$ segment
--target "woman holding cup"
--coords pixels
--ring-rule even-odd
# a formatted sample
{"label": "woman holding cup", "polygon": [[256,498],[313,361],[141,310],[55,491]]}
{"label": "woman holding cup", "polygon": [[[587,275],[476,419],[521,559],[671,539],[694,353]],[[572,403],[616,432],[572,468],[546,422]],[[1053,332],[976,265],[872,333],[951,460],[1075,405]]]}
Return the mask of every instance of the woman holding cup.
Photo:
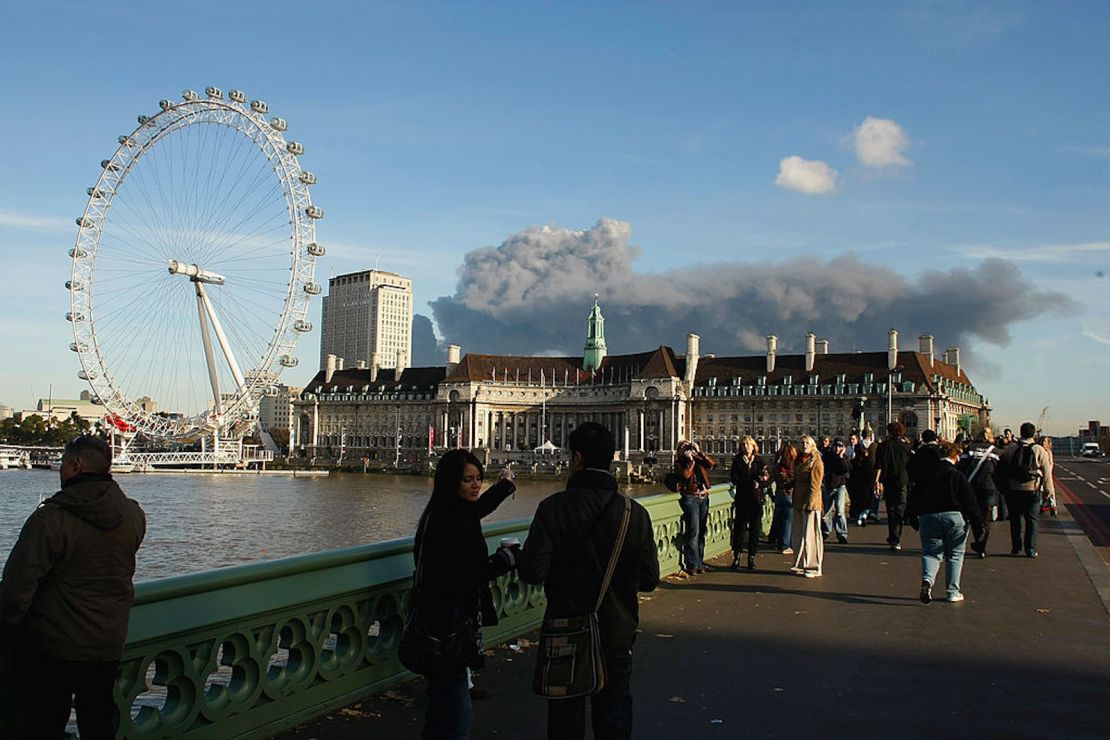
{"label": "woman holding cup", "polygon": [[483,465],[469,450],[456,449],[445,452],[436,468],[432,495],[419,521],[414,546],[417,575],[417,587],[414,597],[433,634],[446,635],[469,630],[474,636],[457,662],[451,662],[426,675],[428,700],[423,738],[468,737],[472,718],[471,698],[468,691],[467,670],[484,666],[481,626],[496,624],[497,619],[488,583],[514,568],[519,546],[506,541],[490,556],[481,527],[481,519],[491,513],[515,491],[512,469],[505,467],[494,485],[482,493]]}

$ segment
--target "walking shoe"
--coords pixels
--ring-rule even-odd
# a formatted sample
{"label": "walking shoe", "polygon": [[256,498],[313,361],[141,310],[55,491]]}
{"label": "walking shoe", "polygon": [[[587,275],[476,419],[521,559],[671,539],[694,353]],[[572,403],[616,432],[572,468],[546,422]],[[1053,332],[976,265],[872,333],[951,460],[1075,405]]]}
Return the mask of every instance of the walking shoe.
{"label": "walking shoe", "polygon": [[893,551],[899,551],[903,548],[902,547],[900,543],[891,543],[889,548]]}
{"label": "walking shoe", "polygon": [[848,544],[848,538],[845,536],[838,536],[838,543],[841,544]]}
{"label": "walking shoe", "polygon": [[1030,550],[1030,551],[1026,553],[1026,556],[1030,558],[1037,558],[1038,554],[1036,550]]}
{"label": "walking shoe", "polygon": [[953,594],[949,594],[946,599],[949,603],[956,603],[964,601],[965,598],[963,594],[959,592]]}
{"label": "walking shoe", "polygon": [[813,570],[805,570],[804,573],[804,577],[809,578],[816,578],[821,576],[820,572]]}
{"label": "walking shoe", "polygon": [[986,551],[982,551],[978,553],[978,557],[981,559],[985,559],[987,556]]}
{"label": "walking shoe", "polygon": [[756,570],[756,562],[754,556],[749,556],[747,563],[747,568],[750,570]]}
{"label": "walking shoe", "polygon": [[785,547],[787,548],[782,549],[780,553],[780,554],[785,555],[790,555],[794,554],[794,550],[790,547]]}
{"label": "walking shoe", "polygon": [[1013,548],[1010,554],[1013,556],[1017,556],[1021,554],[1020,548]]}
{"label": "walking shoe", "polygon": [[928,604],[932,602],[931,591],[931,584],[928,580],[923,580],[921,586],[919,598],[923,604]]}

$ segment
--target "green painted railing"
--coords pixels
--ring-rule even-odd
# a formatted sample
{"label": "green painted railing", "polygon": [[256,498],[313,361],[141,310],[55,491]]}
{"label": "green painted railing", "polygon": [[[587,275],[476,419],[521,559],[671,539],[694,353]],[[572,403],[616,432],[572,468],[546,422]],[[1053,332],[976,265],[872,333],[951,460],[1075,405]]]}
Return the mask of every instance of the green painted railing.
{"label": "green painted railing", "polygon": [[[412,538],[139,583],[115,694],[121,738],[179,737],[214,738],[262,738],[320,715],[411,677],[397,661],[395,653],[410,595],[412,568]],[[546,604],[542,589],[521,583],[514,571],[491,584],[500,624],[485,630],[485,641],[491,646],[538,627]],[[662,573],[677,571],[681,514],[676,494],[665,494],[636,499],[651,513]],[[717,486],[712,495],[706,543],[707,557],[729,550],[730,502],[726,486]],[[526,537],[529,520],[517,520],[484,528],[491,549],[504,536]]]}

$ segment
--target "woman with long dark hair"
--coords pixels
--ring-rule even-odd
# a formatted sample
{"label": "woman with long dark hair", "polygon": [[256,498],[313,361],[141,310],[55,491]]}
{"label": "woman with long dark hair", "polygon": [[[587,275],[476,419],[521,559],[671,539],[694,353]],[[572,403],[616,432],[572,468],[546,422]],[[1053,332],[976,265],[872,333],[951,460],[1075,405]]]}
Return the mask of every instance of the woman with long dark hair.
{"label": "woman with long dark hair", "polygon": [[461,652],[436,670],[426,675],[428,701],[422,738],[468,738],[472,719],[472,709],[467,680],[467,668],[480,669],[484,664],[480,627],[498,622],[487,583],[515,567],[515,549],[499,548],[490,556],[481,527],[481,519],[491,513],[516,490],[511,469],[503,469],[497,482],[482,494],[483,465],[469,450],[456,449],[444,453],[436,467],[433,492],[421,516],[415,537],[414,554],[418,576],[418,607],[432,633],[443,636],[461,632],[472,637]]}

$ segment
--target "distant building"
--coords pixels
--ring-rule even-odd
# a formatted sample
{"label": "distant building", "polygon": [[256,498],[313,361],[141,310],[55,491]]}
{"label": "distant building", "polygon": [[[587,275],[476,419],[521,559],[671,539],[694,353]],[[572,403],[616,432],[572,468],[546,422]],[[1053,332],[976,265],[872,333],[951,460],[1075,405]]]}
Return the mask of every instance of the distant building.
{"label": "distant building", "polygon": [[92,424],[102,419],[105,413],[104,407],[93,400],[88,390],[81,392],[78,399],[67,399],[55,398],[39,399],[34,409],[14,413],[18,421],[33,415],[37,415],[44,419],[54,419],[60,422],[68,419],[74,414]]}
{"label": "distant building", "polygon": [[729,357],[701,356],[699,336],[689,335],[684,357],[664,345],[644,353],[607,355],[600,309],[596,303],[587,322],[587,339],[582,357],[541,357],[473,354],[461,356],[457,345],[450,346],[445,366],[394,371],[371,368],[344,369],[334,360],[309,383],[293,406],[299,421],[299,442],[306,454],[315,456],[362,455],[380,459],[457,446],[510,452],[534,449],[549,441],[560,448],[573,428],[586,420],[601,422],[613,431],[621,454],[635,463],[649,456],[665,460],[682,439],[695,439],[709,452],[730,457],[745,434],[762,441],[765,452],[805,433],[844,436],[866,423],[882,437],[889,418],[900,420],[912,435],[930,427],[951,440],[959,431],[974,432],[989,423],[990,407],[960,365],[958,348],[949,348],[942,359],[934,356],[932,336],[920,337],[919,351],[899,351],[895,331],[891,331],[887,352],[829,354],[827,341],[807,335],[805,355],[778,355],[776,336],[768,337],[767,355]]}
{"label": "distant building", "polygon": [[295,418],[293,412],[293,402],[300,394],[303,388],[278,385],[273,389],[277,392],[273,395],[265,395],[261,398],[259,406],[259,424],[264,431],[282,430],[289,430],[291,420]]}
{"label": "distant building", "polygon": [[406,368],[411,365],[412,345],[413,298],[411,279],[390,272],[369,270],[332,277],[329,281],[329,293],[323,299],[320,362],[321,371],[325,368],[328,355],[335,355],[348,367]]}
{"label": "distant building", "polygon": [[1110,427],[1102,425],[1099,420],[1090,420],[1087,427],[1078,430],[1078,436],[1081,442],[1085,442],[1092,441],[1096,442],[1101,438],[1110,436]]}

